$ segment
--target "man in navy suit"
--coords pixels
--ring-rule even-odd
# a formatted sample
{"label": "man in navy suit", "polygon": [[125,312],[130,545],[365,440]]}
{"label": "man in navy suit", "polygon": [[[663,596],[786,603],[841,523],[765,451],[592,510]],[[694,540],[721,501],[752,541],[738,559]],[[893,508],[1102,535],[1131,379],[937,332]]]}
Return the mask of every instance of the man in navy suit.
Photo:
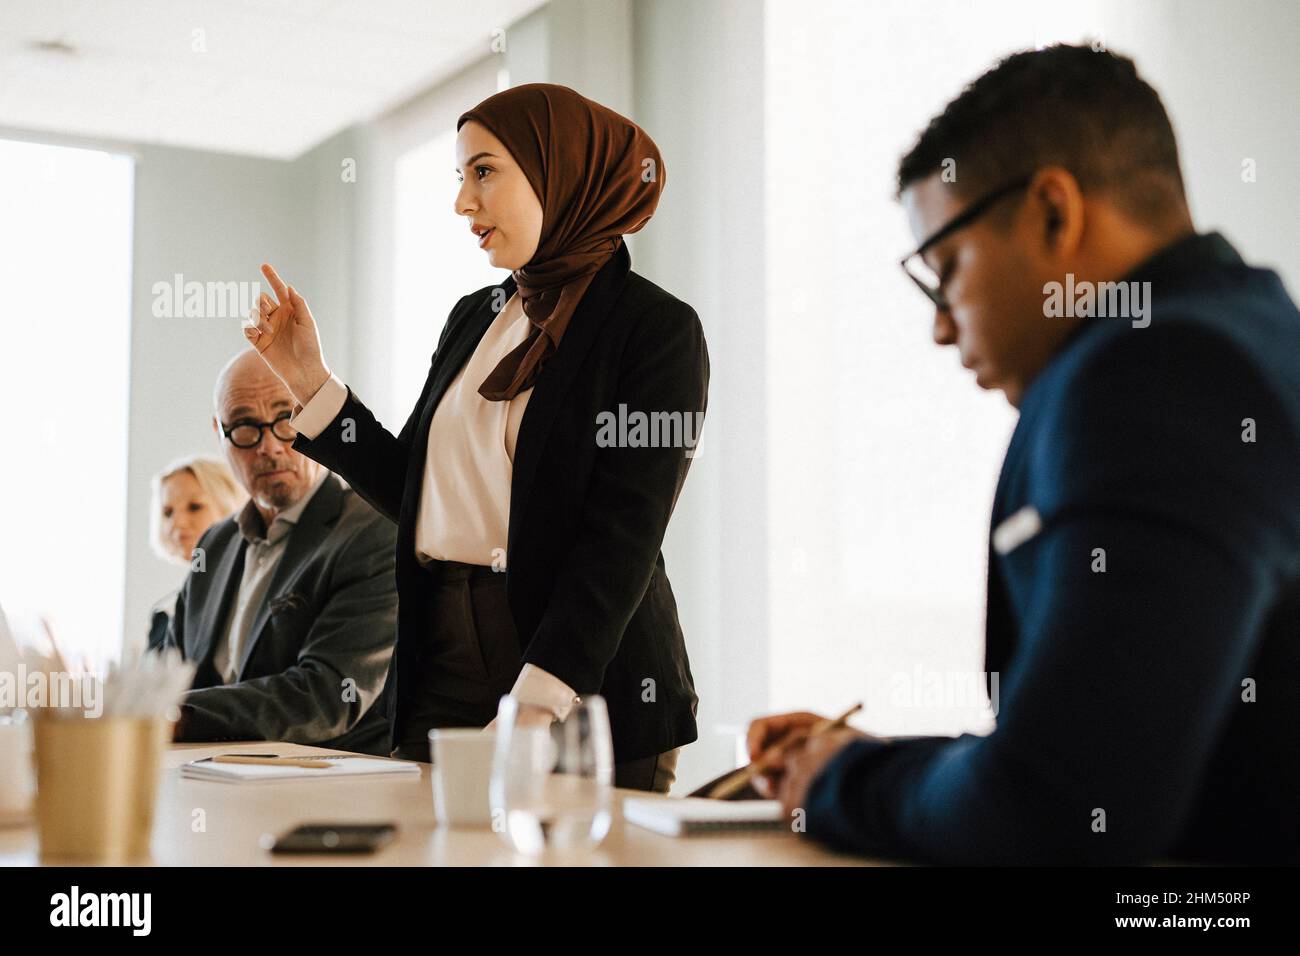
{"label": "man in navy suit", "polygon": [[1180,859],[1227,862],[1300,860],[1296,817],[1300,810],[1300,316],[1276,274],[1246,265],[1224,237],[1195,232],[1186,203],[1173,132],[1158,96],[1127,59],[1081,47],[1060,46],[1012,55],[977,80],[930,123],[899,167],[899,195],[920,247],[903,266],[933,304],[935,342],[955,346],[983,389],[1000,389],[1021,414],[996,489],[989,560],[985,670],[1001,677],[997,728],[987,736],[882,739],[849,730],[817,736],[780,758],[771,745],[807,731],[816,715],[790,714],[757,720],[750,730],[750,755],[770,766],[769,780],[790,810],[805,809],[807,833],[820,841],[870,854],[948,864],[1131,863]]}

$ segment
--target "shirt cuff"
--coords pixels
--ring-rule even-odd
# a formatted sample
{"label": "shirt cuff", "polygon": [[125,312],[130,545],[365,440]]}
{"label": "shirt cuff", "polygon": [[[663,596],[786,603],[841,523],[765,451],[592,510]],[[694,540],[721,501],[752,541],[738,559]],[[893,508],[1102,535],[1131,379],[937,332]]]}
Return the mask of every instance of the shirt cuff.
{"label": "shirt cuff", "polygon": [[541,668],[527,662],[523,667],[510,694],[515,697],[522,703],[543,707],[553,712],[560,721],[566,719],[577,697],[575,691],[563,681]]}
{"label": "shirt cuff", "polygon": [[295,412],[288,423],[300,434],[313,441],[339,413],[345,404],[348,395],[347,386],[335,375],[331,374],[330,378],[323,384],[305,406],[295,406]]}

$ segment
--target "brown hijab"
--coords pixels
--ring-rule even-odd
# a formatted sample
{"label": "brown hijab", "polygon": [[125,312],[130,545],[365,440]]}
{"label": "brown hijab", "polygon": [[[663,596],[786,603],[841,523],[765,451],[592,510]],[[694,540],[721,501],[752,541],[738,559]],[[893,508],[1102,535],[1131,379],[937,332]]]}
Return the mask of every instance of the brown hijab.
{"label": "brown hijab", "polygon": [[537,252],[525,266],[512,272],[531,327],[529,338],[503,358],[478,389],[490,401],[508,400],[534,384],[545,361],[556,352],[575,309],[597,271],[619,250],[623,235],[637,232],[653,215],[666,179],[662,158],[650,137],[630,120],[564,86],[537,83],[510,88],[487,99],[460,117],[457,128],[474,119],[500,139],[527,177],[544,211]]}

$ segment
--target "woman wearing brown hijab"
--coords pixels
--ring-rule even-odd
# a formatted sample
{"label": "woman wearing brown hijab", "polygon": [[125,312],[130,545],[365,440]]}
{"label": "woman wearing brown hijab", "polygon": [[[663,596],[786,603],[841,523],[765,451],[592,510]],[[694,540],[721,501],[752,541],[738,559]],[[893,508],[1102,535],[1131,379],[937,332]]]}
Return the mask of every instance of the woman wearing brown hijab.
{"label": "woman wearing brown hijab", "polygon": [[689,465],[706,405],[709,366],[703,331],[694,309],[632,271],[623,236],[641,229],[653,214],[665,181],[664,164],[652,140],[631,121],[563,86],[531,84],[500,92],[460,117],[456,159],[462,183],[455,205],[493,265],[512,270],[505,282],[462,297],[446,322],[420,399],[399,435],[387,431],[324,363],[315,322],[302,296],[264,265],[278,302],[264,295],[245,334],[301,404],[294,447],[346,478],[371,504],[398,524],[399,635],[385,694],[396,755],[426,759],[429,728],[488,725],[501,695],[514,692],[542,722],[566,715],[576,698],[600,692],[607,702],[613,735],[616,785],[667,791],[680,747],[696,739],[696,698],[677,612],[659,548]]}

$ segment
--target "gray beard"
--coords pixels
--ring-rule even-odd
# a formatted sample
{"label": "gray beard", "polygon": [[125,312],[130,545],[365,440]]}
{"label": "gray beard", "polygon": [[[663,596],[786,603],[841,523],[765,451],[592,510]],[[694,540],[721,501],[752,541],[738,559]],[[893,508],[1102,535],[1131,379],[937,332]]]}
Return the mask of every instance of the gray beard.
{"label": "gray beard", "polygon": [[286,482],[276,482],[265,494],[261,503],[263,507],[274,509],[277,513],[284,510],[296,503],[295,490]]}

